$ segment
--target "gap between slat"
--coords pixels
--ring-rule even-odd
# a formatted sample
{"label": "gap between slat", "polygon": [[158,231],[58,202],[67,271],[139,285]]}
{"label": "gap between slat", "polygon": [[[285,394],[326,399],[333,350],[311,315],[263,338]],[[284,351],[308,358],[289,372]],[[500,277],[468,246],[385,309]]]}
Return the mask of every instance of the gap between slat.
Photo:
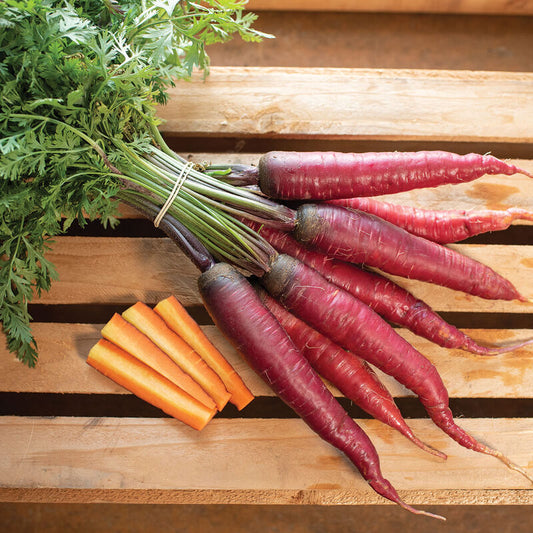
{"label": "gap between slat", "polygon": [[[170,418],[165,413],[131,394],[120,394],[30,393],[0,392],[0,416],[49,417],[69,416],[78,417],[99,417]],[[454,417],[458,419],[465,418],[473,419],[480,418],[528,418],[533,411],[533,398],[450,398],[450,404]],[[215,417],[223,419],[287,419],[298,418],[296,414],[278,398],[258,396],[247,407],[239,411],[230,403]],[[417,398],[395,398],[397,405],[406,419],[424,419],[429,418]],[[338,401],[352,418],[372,419],[367,413],[344,397],[339,397]]]}

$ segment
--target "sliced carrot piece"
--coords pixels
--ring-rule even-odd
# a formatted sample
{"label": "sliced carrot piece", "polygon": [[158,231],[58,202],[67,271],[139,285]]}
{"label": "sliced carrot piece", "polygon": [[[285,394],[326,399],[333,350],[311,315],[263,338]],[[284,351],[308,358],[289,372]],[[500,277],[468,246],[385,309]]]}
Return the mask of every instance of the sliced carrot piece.
{"label": "sliced carrot piece", "polygon": [[203,429],[216,413],[216,408],[209,408],[160,374],[125,351],[104,339],[100,339],[90,350],[87,361],[94,368],[145,401],[159,408],[169,415],[198,430]]}
{"label": "sliced carrot piece", "polygon": [[148,306],[142,302],[138,302],[122,313],[122,317],[145,335],[169,357],[186,373],[192,377],[213,399],[220,411],[226,405],[231,396],[220,378],[193,349],[184,340],[168,327],[163,319]]}
{"label": "sliced carrot piece", "polygon": [[161,350],[145,335],[128,322],[119,314],[115,313],[101,331],[103,337],[146,364],[194,397],[209,408],[216,408],[214,400],[187,374],[182,370]]}
{"label": "sliced carrot piece", "polygon": [[159,302],[153,310],[161,316],[168,326],[196,351],[220,377],[231,395],[230,401],[240,410],[253,400],[254,396],[231,365],[209,340],[196,322],[173,295]]}

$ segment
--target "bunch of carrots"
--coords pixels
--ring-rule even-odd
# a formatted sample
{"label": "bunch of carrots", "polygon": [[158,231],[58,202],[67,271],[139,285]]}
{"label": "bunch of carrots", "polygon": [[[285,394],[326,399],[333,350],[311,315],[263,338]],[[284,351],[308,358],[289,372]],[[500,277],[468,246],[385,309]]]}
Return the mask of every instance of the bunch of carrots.
{"label": "bunch of carrots", "polygon": [[[385,277],[389,274],[433,283],[487,299],[526,300],[514,286],[491,269],[445,246],[477,233],[505,228],[515,218],[533,218],[524,210],[437,213],[393,207],[372,200],[371,196],[474,180],[486,174],[532,174],[489,155],[459,155],[441,151],[402,153],[269,152],[255,166],[212,166],[196,168],[171,150],[160,134],[156,105],[168,101],[167,89],[178,79],[188,78],[195,67],[207,73],[205,46],[237,34],[250,41],[267,36],[250,28],[255,15],[242,13],[244,2],[101,2],[81,2],[75,8],[68,3],[43,0],[28,2],[0,2],[0,40],[7,51],[0,58],[1,171],[3,196],[0,251],[2,282],[2,320],[10,349],[32,365],[38,353],[29,327],[28,300],[50,287],[56,271],[45,256],[50,238],[66,230],[73,221],[99,217],[105,224],[114,222],[117,200],[138,209],[175,241],[201,272],[198,282],[203,301],[217,325],[270,387],[320,436],[346,454],[370,485],[380,494],[413,512],[382,475],[373,443],[339,405],[319,376],[324,376],[377,417],[390,423],[431,453],[439,453],[414,438],[368,365],[377,366],[416,394],[437,426],[463,446],[495,457],[527,476],[526,472],[498,452],[482,444],[456,424],[449,409],[447,391],[435,367],[391,328],[390,322],[404,326],[444,346],[470,350],[483,355],[503,354],[504,348],[480,346],[440,319],[430,308]],[[105,370],[123,381],[139,359],[128,358],[126,326],[116,317],[103,333],[115,332],[114,341],[103,338],[88,359],[96,366],[115,357]],[[123,319],[140,318],[134,327],[157,345],[151,333],[163,344],[161,330],[139,305]],[[191,358],[188,362],[208,397],[213,383]],[[200,350],[179,334],[201,358]],[[217,407],[224,399],[211,397]],[[169,391],[159,388],[160,400]]]}
{"label": "bunch of carrots", "polygon": [[202,430],[218,411],[222,410],[229,401],[241,411],[254,397],[234,369],[210,341],[197,324],[175,297],[170,296],[156,305],[154,309],[139,301],[121,314],[115,313],[102,329],[102,338],[90,350],[87,361],[93,367],[134,394],[197,430]]}
{"label": "bunch of carrots", "polygon": [[[441,346],[492,356],[519,348],[533,341],[507,346],[482,346],[445,321],[427,305],[388,278],[387,274],[433,283],[487,299],[527,301],[512,284],[490,268],[445,246],[476,234],[507,228],[516,218],[532,220],[533,215],[524,210],[465,212],[438,212],[401,207],[374,200],[373,196],[427,187],[472,181],[486,174],[532,174],[489,155],[459,155],[441,151],[405,153],[272,152],[264,155],[257,166],[210,166],[195,170],[195,180],[216,178],[208,186],[224,189],[210,200],[238,230],[222,231],[215,241],[205,228],[192,223],[179,208],[167,210],[159,225],[200,270],[198,285],[204,303],[215,323],[262,379],[321,437],[346,455],[376,492],[414,513],[429,514],[408,506],[381,472],[378,455],[370,439],[343,409],[325,385],[324,378],[371,415],[393,427],[423,449],[440,457],[446,456],[414,436],[391,397],[369,365],[375,366],[415,393],[433,422],[454,440],[466,448],[495,457],[531,480],[526,471],[513,463],[499,451],[482,444],[456,424],[450,410],[447,390],[435,366],[396,332],[391,323],[403,326]],[[163,199],[125,187],[118,196],[153,221],[160,212]],[[182,176],[185,162],[163,145],[164,156],[150,159],[168,176]],[[217,212],[209,213],[214,224],[222,218]]]}

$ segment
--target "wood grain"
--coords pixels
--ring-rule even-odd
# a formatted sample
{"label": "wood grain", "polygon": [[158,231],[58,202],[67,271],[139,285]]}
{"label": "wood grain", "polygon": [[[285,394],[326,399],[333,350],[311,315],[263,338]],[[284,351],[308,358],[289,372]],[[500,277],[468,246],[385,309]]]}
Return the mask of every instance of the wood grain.
{"label": "wood grain", "polygon": [[[370,490],[350,465],[297,419],[216,419],[200,434],[171,419],[1,417],[0,444],[10,452],[0,456],[0,501],[85,501],[183,503],[381,504],[385,502]],[[250,136],[270,138],[363,139],[520,143],[533,143],[533,75],[526,73],[453,72],[445,71],[249,68],[217,68],[206,83],[196,79],[173,89],[171,103],[159,111],[167,121],[162,131],[168,136]],[[38,303],[50,305],[122,305],[141,300],[151,304],[173,293],[186,305],[200,304],[195,285],[197,272],[167,238],[58,237],[49,258],[57,265],[60,278]],[[533,492],[522,477],[505,469],[497,460],[462,449],[425,420],[410,420],[417,435],[449,454],[447,463],[436,461],[384,426],[369,419],[360,424],[369,431],[382,458],[383,470],[411,504],[532,504]],[[127,393],[86,365],[85,356],[100,334],[100,324],[36,323],[34,329],[41,353],[37,369],[28,369],[0,347],[0,389],[4,392],[114,394]],[[435,363],[453,398],[533,398],[532,348],[489,359],[437,348],[403,330],[399,332]],[[497,176],[458,186],[404,193],[391,200],[426,207],[503,208],[515,205],[531,209],[532,181],[521,176]],[[480,439],[512,456],[513,460],[531,470],[533,465],[530,455],[533,418],[516,419],[463,419],[460,424]],[[526,297],[533,298],[533,245],[458,245],[451,246],[485,263],[513,281]],[[419,282],[401,281],[407,288],[441,312],[532,314],[533,303],[490,302]],[[272,394],[212,326],[204,328],[259,397]],[[533,329],[470,331],[480,341],[504,343],[533,336]],[[215,161],[253,162],[258,154],[213,154]],[[410,396],[409,392],[379,372],[395,397]],[[532,159],[519,162],[531,171]]]}
{"label": "wood grain", "polygon": [[215,135],[337,139],[432,140],[463,142],[533,142],[533,74],[460,71],[381,70],[374,69],[219,67],[212,69],[208,80],[196,76],[190,83],[178,84],[170,90],[170,103],[159,109],[159,114],[165,121],[161,129],[165,134],[196,136],[211,136]]}
{"label": "wood grain", "polygon": [[[5,347],[0,347],[0,390],[8,392],[126,394],[127,391],[88,366],[85,361],[90,348],[99,340],[102,324],[75,324],[37,323],[32,326],[40,349],[39,362],[36,368],[29,369],[7,353]],[[459,350],[443,349],[405,330],[397,331],[435,364],[443,378],[451,397],[466,398],[533,398],[533,345],[502,356],[486,358],[469,354]],[[214,326],[203,326],[205,333],[227,358],[256,396],[273,396],[272,392],[248,366],[240,356]],[[521,340],[533,338],[533,330],[478,330],[465,330],[480,343],[506,345]],[[395,397],[405,397],[413,395],[393,379],[377,371],[382,381]],[[339,392],[332,386],[331,391],[340,396]]]}
{"label": "wood grain", "polygon": [[335,0],[328,2],[323,2],[319,0],[249,0],[246,8],[252,11],[261,11],[265,10],[272,11],[305,11],[380,12],[434,13],[449,14],[486,14],[509,15],[524,15],[533,14],[533,2],[526,0],[521,2],[512,0],[463,0],[459,1],[453,0],[440,1],[420,0],[369,0],[355,2],[351,0]]}
{"label": "wood grain", "polygon": [[[208,505],[262,505],[341,506],[380,505],[374,512],[384,514],[383,505],[393,505],[371,492],[358,492],[354,490],[319,489],[303,490],[220,490],[206,489],[184,490],[120,489],[62,489],[42,487],[24,488],[0,488],[0,502],[60,504],[100,504],[104,503],[127,504],[152,504],[159,505],[168,504],[191,505],[203,504]],[[480,506],[476,511],[484,514],[486,510],[481,506],[529,506],[533,504],[533,491],[521,489],[494,489],[474,490],[438,489],[432,490],[400,491],[402,498],[411,505]],[[220,514],[216,511],[216,522],[220,518]],[[301,512],[307,512],[304,506]],[[512,516],[517,516],[513,511]]]}
{"label": "wood grain", "polygon": [[[172,491],[176,503],[210,503],[223,497],[225,502],[254,503],[300,503],[341,504],[382,503],[349,463],[329,445],[314,435],[301,420],[213,420],[200,434],[171,419],[58,418],[54,419],[4,417],[0,422],[0,444],[13,452],[0,457],[0,500],[10,498],[16,488],[18,501],[23,500],[26,489],[29,497],[39,486],[52,491],[99,491],[104,500],[113,502],[114,492],[141,490],[149,492]],[[496,459],[464,449],[446,437],[427,420],[411,420],[411,424],[417,435],[449,454],[446,463],[428,455],[375,421],[359,420],[360,425],[371,437],[380,455],[382,468],[386,476],[409,500],[410,494],[432,498],[436,491],[471,492],[463,503],[471,503],[477,491],[499,490],[527,499],[532,498],[530,484],[521,476],[507,469]],[[531,472],[533,468],[530,441],[525,436],[533,434],[533,419],[461,420],[462,426],[478,438],[510,455],[513,460]],[[431,498],[422,503],[440,503]]]}
{"label": "wood grain", "polygon": [[[173,293],[187,306],[201,303],[196,287],[197,270],[169,239],[157,238],[57,237],[51,252],[47,256],[57,267],[59,278],[48,293],[43,293],[39,301],[44,304],[85,303],[133,303],[138,300],[153,304]],[[530,272],[533,267],[533,246],[481,245],[467,245],[455,244],[449,246],[489,266],[510,280],[528,298],[533,298],[533,277]],[[485,300],[431,284],[396,278],[396,281],[439,311],[492,312],[533,313],[533,304],[515,301],[495,301]],[[120,264],[120,275],[116,275]]]}

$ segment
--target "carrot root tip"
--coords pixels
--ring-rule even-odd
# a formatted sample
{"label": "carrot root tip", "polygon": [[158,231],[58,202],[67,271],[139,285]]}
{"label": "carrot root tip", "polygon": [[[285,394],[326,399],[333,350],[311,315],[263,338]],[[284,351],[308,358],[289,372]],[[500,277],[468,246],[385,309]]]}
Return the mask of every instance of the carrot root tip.
{"label": "carrot root tip", "polygon": [[533,484],[533,477],[526,472],[523,468],[514,463],[502,453],[486,446],[483,446],[482,452],[493,456],[503,462],[508,468],[517,472],[521,474]]}
{"label": "carrot root tip", "polygon": [[446,521],[446,518],[440,515],[436,514],[426,511],[418,509],[415,508],[407,504],[401,500],[400,499],[397,503],[403,508],[408,511],[414,514],[426,516],[437,519],[442,521]]}
{"label": "carrot root tip", "polygon": [[423,450],[443,460],[447,460],[447,455],[439,450],[425,443],[413,435],[410,439],[413,443]]}

